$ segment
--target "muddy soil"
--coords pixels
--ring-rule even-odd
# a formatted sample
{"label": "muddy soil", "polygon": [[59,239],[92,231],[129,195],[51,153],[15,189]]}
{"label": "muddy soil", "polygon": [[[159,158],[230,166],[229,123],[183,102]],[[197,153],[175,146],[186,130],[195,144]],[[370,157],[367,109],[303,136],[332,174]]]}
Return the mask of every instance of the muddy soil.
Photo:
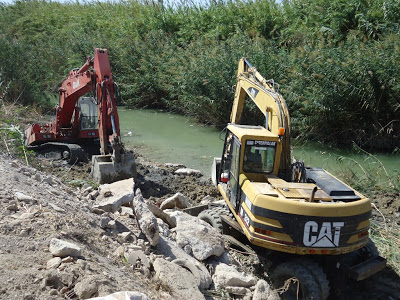
{"label": "muddy soil", "polygon": [[373,219],[379,222],[396,223],[394,224],[400,225],[400,193],[394,190],[390,191],[380,192],[374,192],[369,196],[373,205]]}
{"label": "muddy soil", "polygon": [[[204,197],[208,196],[217,200],[221,198],[217,189],[212,185],[211,180],[205,177],[186,176],[173,174],[175,171],[183,166],[179,165],[154,163],[149,162],[143,157],[136,154],[137,172],[137,178],[135,182],[135,186],[141,189],[144,198],[150,200],[156,204],[161,204],[162,201],[178,192],[180,192],[189,198],[190,204],[193,206],[200,204]],[[84,183],[94,185],[90,177],[91,163],[81,163],[72,166],[61,160],[40,159],[35,163],[35,167],[45,172],[51,173],[55,176],[63,183],[70,186],[81,187]]]}

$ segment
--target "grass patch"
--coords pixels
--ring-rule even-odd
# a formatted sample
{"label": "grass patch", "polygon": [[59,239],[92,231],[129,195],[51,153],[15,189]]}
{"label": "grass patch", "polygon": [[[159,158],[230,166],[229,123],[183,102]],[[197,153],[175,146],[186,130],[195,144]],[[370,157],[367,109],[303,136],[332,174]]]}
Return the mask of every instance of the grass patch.
{"label": "grass patch", "polygon": [[385,223],[383,224],[372,221],[370,229],[371,238],[377,247],[381,256],[387,259],[388,264],[400,277],[400,226],[395,223],[387,224]]}

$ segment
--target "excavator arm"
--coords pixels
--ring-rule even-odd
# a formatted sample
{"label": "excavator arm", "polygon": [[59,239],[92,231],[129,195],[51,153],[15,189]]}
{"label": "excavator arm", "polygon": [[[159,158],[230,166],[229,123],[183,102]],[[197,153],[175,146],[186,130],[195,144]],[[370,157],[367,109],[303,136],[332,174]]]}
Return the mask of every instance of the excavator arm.
{"label": "excavator arm", "polygon": [[[112,77],[111,70],[108,58],[107,50],[103,49],[96,49],[94,60],[94,69],[97,75],[96,92],[99,105],[99,124],[100,150],[101,154],[112,154],[115,158],[117,162],[120,162],[120,154],[122,145],[120,136],[119,119],[116,106],[115,97],[114,85]],[[109,141],[111,145],[113,154],[107,145]]]}
{"label": "excavator arm", "polygon": [[284,99],[275,88],[276,84],[271,80],[267,81],[247,60],[246,58],[242,58],[239,62],[237,77],[237,81],[234,101],[231,114],[230,122],[234,124],[240,124],[241,117],[243,113],[243,109],[245,104],[246,96],[252,100],[263,114],[266,120],[265,125],[266,129],[280,137],[282,152],[280,166],[280,173],[283,177],[287,177],[290,171],[291,160],[290,139],[290,121],[288,108]]}

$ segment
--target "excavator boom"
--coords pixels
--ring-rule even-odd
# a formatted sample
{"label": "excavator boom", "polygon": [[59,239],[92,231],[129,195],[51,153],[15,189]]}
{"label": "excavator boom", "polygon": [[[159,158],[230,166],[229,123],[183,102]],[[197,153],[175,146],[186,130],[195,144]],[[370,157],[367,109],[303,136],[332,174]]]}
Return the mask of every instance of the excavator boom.
{"label": "excavator boom", "polygon": [[237,77],[237,81],[234,101],[231,114],[230,121],[233,124],[240,124],[241,117],[243,112],[246,96],[250,98],[256,105],[266,118],[265,126],[267,130],[281,137],[281,145],[282,151],[280,165],[280,173],[283,177],[288,178],[290,171],[291,160],[290,141],[290,120],[288,108],[285,100],[274,87],[279,86],[272,80],[267,80],[250,64],[246,58],[242,58],[239,62]]}

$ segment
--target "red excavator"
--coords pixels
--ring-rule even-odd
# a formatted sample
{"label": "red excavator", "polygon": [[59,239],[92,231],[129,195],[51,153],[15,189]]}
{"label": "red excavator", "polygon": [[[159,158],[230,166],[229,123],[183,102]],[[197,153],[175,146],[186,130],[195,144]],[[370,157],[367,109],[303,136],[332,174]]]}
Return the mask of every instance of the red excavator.
{"label": "red excavator", "polygon": [[[118,87],[113,81],[107,50],[96,48],[94,58],[88,57],[86,62],[81,68],[71,70],[59,89],[60,98],[59,103],[56,107],[56,117],[49,123],[44,125],[34,124],[27,128],[25,132],[27,148],[34,150],[45,157],[56,159],[65,159],[71,164],[87,160],[88,156],[100,150],[100,155],[92,155],[92,170],[91,174],[95,182],[102,183],[108,183],[136,176],[136,167],[133,153],[125,152],[121,140],[118,114],[116,104],[116,100],[118,93]],[[92,96],[83,97],[91,92]],[[95,151],[92,150],[95,145]]]}

